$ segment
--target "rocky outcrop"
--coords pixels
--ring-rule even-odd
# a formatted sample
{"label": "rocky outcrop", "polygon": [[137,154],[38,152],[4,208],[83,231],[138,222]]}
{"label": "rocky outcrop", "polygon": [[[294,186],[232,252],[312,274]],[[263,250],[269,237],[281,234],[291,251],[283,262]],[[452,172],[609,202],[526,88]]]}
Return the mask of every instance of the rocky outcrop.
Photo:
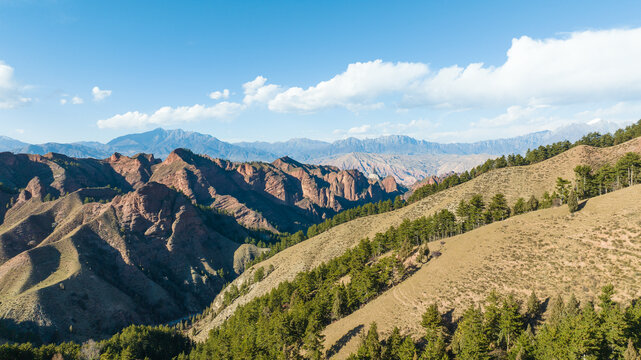
{"label": "rocky outcrop", "polygon": [[[0,181],[4,187],[16,192],[24,190],[13,202],[24,202],[35,195],[42,200],[46,193],[56,197],[84,188],[111,187],[126,192],[139,189],[149,182],[154,181],[179,190],[195,203],[212,207],[232,215],[240,223],[247,227],[272,231],[295,232],[334,215],[338,212],[367,202],[390,199],[402,193],[401,189],[392,177],[381,181],[367,178],[358,170],[341,170],[333,166],[318,166],[302,164],[288,157],[279,158],[272,163],[240,163],[198,155],[186,149],[176,149],[162,162],[151,155],[140,154],[130,157],[115,153],[104,160],[71,158],[60,154],[32,155],[0,153]],[[10,196],[3,196],[3,204],[7,209]],[[38,181],[26,189],[30,181],[37,177]]]}
{"label": "rocky outcrop", "polygon": [[138,155],[131,158],[116,154],[107,159],[103,160],[88,158],[73,158],[58,154],[34,155],[5,153],[0,153],[0,181],[6,188],[17,192],[25,188],[33,178],[38,177],[42,185],[53,190],[55,195],[70,193],[83,188],[111,186],[126,192],[139,187],[148,181],[151,175],[151,169],[158,161],[148,155]]}
{"label": "rocky outcrop", "polygon": [[398,185],[394,177],[390,175],[386,177],[382,180],[382,184],[386,192],[391,193],[396,193],[400,192],[399,186]]}
{"label": "rocky outcrop", "polygon": [[23,202],[28,200],[34,198],[41,200],[50,192],[47,185],[42,184],[40,178],[36,176],[28,183],[25,189],[21,191],[18,197],[18,202]]}
{"label": "rocky outcrop", "polygon": [[150,178],[152,174],[152,166],[160,162],[160,160],[155,159],[153,155],[143,154],[139,154],[132,157],[124,156],[118,153],[115,153],[104,161],[111,166],[115,172],[124,177],[125,181],[135,189],[139,188],[145,184]]}

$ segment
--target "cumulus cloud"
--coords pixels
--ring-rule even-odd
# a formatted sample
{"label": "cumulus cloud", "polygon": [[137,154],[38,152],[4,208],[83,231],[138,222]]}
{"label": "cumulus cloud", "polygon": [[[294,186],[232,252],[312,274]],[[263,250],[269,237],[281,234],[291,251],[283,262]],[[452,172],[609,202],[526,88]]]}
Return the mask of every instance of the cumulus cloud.
{"label": "cumulus cloud", "polygon": [[[354,111],[379,109],[394,104],[398,112],[408,112],[417,107],[426,108],[445,117],[460,111],[477,111],[473,116],[481,119],[474,121],[470,136],[495,135],[497,129],[535,130],[554,122],[586,117],[568,113],[576,107],[593,108],[597,102],[603,105],[602,113],[607,112],[607,107],[620,102],[629,103],[641,98],[641,67],[637,64],[641,54],[641,28],[573,32],[546,39],[536,39],[526,36],[513,39],[507,50],[505,62],[495,66],[479,63],[463,64],[431,69],[426,62],[390,62],[379,60],[352,63],[342,72],[310,86],[287,86],[269,83],[266,77],[258,76],[242,85],[243,99],[237,103],[223,102],[211,107],[200,105],[176,108],[163,108],[152,114],[129,112],[99,122],[100,127],[127,126],[128,122],[141,126],[183,122],[204,118],[228,118],[252,106],[261,105],[274,112],[285,113],[310,113],[333,108],[342,108]],[[417,119],[414,123],[388,123],[384,126],[371,124],[369,128],[357,126],[352,129],[337,130],[337,134],[363,136],[373,134],[424,132],[437,135],[431,124]],[[229,89],[209,93],[212,100],[223,100],[230,96]],[[563,119],[554,116],[553,112],[563,108]],[[593,110],[592,118],[604,117]],[[459,120],[468,124],[470,120],[458,116]],[[630,114],[631,105],[627,105],[625,115]],[[494,117],[487,115],[501,111]]]}
{"label": "cumulus cloud", "polygon": [[230,102],[221,102],[212,106],[199,105],[176,107],[165,106],[150,114],[134,111],[121,114],[97,122],[98,128],[142,128],[150,126],[162,126],[208,119],[228,120],[238,114],[243,108],[242,104]]}
{"label": "cumulus cloud", "polygon": [[371,128],[371,125],[367,124],[365,124],[357,127],[353,127],[349,129],[348,128],[347,134],[354,135],[361,134],[365,134],[369,132]]}
{"label": "cumulus cloud", "polygon": [[13,77],[15,69],[0,60],[0,109],[10,109],[30,102],[31,99],[22,95],[20,87],[15,81]]}
{"label": "cumulus cloud", "polygon": [[59,102],[62,105],[71,104],[76,105],[83,104],[84,100],[80,97],[76,95],[76,96],[71,97],[70,95],[66,94],[62,94],[62,96]]}
{"label": "cumulus cloud", "polygon": [[230,95],[230,91],[227,89],[222,90],[224,91],[215,91],[210,93],[209,96],[211,99],[216,100],[224,99],[228,99]]}
{"label": "cumulus cloud", "polygon": [[92,87],[92,93],[94,101],[99,101],[103,100],[108,97],[112,94],[112,90],[105,90],[101,89],[97,86]]}
{"label": "cumulus cloud", "polygon": [[417,81],[429,73],[428,65],[420,63],[413,63],[401,62],[393,63],[377,60],[368,62],[360,62],[349,64],[346,71],[316,85],[304,89],[300,87],[291,87],[277,94],[269,103],[269,109],[278,112],[310,112],[322,109],[335,107],[356,108],[369,105],[379,96],[396,92],[402,92],[412,89]]}
{"label": "cumulus cloud", "polygon": [[564,37],[539,40],[524,36],[513,40],[505,63],[497,67],[487,66],[482,63],[474,63],[465,67],[455,66],[443,68],[427,77],[417,93],[407,93],[407,100],[416,105],[465,106],[484,106],[495,104],[553,103],[562,104],[598,100],[633,98],[641,95],[641,69],[638,65],[638,60],[641,56],[641,28],[575,32]]}
{"label": "cumulus cloud", "polygon": [[483,63],[474,63],[464,66],[455,65],[433,70],[425,63],[387,62],[379,60],[349,64],[345,71],[327,80],[306,88],[296,86],[285,88],[272,84],[266,85],[266,79],[261,76],[245,84],[245,103],[263,102],[268,104],[269,109],[276,112],[313,112],[328,108],[341,107],[354,111],[361,109],[381,108],[384,103],[381,98],[387,96],[402,97],[401,108],[421,106],[456,109],[478,107],[549,104],[566,104],[608,99],[616,101],[638,98],[641,94],[641,68],[637,63],[641,55],[641,28],[575,32],[567,35],[546,39],[535,39],[525,36],[513,39],[505,62],[498,66],[490,66]]}
{"label": "cumulus cloud", "polygon": [[264,76],[257,76],[254,80],[247,82],[243,84],[244,94],[243,102],[248,105],[256,103],[267,103],[273,99],[277,95],[281,89],[280,86],[273,84],[266,84],[267,80]]}

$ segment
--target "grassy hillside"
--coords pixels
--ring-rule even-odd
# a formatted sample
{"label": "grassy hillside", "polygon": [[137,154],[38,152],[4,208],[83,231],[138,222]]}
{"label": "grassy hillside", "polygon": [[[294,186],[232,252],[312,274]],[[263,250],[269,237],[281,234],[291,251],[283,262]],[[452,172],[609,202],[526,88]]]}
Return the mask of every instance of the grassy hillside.
{"label": "grassy hillside", "polygon": [[513,292],[524,299],[534,290],[542,299],[560,294],[567,297],[573,292],[579,300],[593,300],[604,284],[613,283],[618,290],[616,300],[625,301],[641,296],[641,285],[638,280],[641,276],[641,223],[638,215],[641,210],[641,186],[635,186],[588,200],[583,209],[575,214],[569,214],[566,206],[529,213],[483,227],[465,234],[430,244],[432,252],[438,250],[442,255],[426,264],[408,279],[383,294],[352,314],[333,323],[325,329],[325,345],[327,349],[340,341],[346,343],[337,354],[335,358],[343,359],[356,349],[360,339],[352,329],[366,330],[371,322],[376,321],[380,333],[387,334],[397,325],[405,333],[421,335],[421,315],[430,304],[436,303],[441,310],[451,310],[456,318],[471,304],[478,303],[493,289],[506,293]]}
{"label": "grassy hillside", "polygon": [[474,194],[483,194],[487,202],[495,193],[504,193],[510,206],[520,197],[528,198],[531,194],[540,197],[546,190],[551,192],[554,188],[557,177],[574,179],[574,168],[578,165],[589,165],[596,168],[606,163],[613,163],[627,152],[641,152],[641,137],[616,146],[605,148],[595,148],[587,146],[577,146],[553,158],[528,166],[502,168],[491,171],[458,186],[442,191],[396,211],[357,219],[333,228],[321,234],[285,250],[271,258],[258,264],[235,280],[234,284],[240,288],[244,282],[250,284],[255,268],[274,269],[264,280],[250,286],[247,292],[223,309],[224,291],[215,298],[212,312],[194,325],[194,329],[188,332],[199,342],[207,337],[208,331],[228,318],[238,306],[266,293],[283,281],[292,280],[299,272],[311,269],[341,254],[347,249],[356,245],[361,238],[372,237],[377,233],[383,232],[391,226],[397,226],[405,219],[413,220],[445,208],[453,211],[461,199],[468,199]]}

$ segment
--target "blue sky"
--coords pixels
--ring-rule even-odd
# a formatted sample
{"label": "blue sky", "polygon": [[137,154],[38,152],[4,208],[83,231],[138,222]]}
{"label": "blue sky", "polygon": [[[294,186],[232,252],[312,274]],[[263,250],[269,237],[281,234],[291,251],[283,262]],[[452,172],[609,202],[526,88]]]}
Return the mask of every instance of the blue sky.
{"label": "blue sky", "polygon": [[16,1],[0,0],[0,134],[29,142],[97,140],[102,142],[123,134],[161,127],[200,131],[228,141],[253,140],[273,141],[301,137],[330,140],[351,136],[372,137],[389,134],[404,134],[435,141],[467,141],[512,136],[574,122],[587,122],[600,119],[624,123],[641,118],[641,69],[637,64],[641,50],[641,3],[637,1],[598,2],[584,1],[545,2],[379,1]]}

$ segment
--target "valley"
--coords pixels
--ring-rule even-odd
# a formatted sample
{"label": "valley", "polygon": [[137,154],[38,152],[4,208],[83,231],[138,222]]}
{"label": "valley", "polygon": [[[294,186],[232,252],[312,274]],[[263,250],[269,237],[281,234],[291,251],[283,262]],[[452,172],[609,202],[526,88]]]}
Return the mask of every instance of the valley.
{"label": "valley", "polygon": [[[12,329],[14,339],[54,342],[59,338],[80,341],[103,338],[132,323],[150,324],[168,322],[197,345],[193,358],[224,356],[211,346],[219,331],[258,331],[257,324],[287,316],[292,305],[307,313],[318,304],[318,293],[336,299],[329,287],[305,291],[312,296],[293,301],[305,277],[337,267],[345,292],[364,291],[351,306],[327,318],[322,316],[316,326],[292,330],[292,340],[269,340],[286,345],[287,358],[308,350],[342,360],[360,349],[361,339],[375,322],[382,338],[396,331],[419,340],[421,315],[433,303],[455,324],[468,306],[481,303],[492,290],[513,294],[521,302],[534,290],[544,299],[575,294],[581,303],[593,299],[603,285],[612,284],[617,288],[616,301],[627,303],[641,294],[634,280],[641,270],[635,266],[641,222],[635,221],[639,192],[632,175],[641,147],[636,126],[627,128],[629,140],[613,146],[563,145],[555,156],[526,165],[513,165],[484,169],[501,163],[500,158],[470,170],[473,177],[401,202],[402,188],[390,177],[383,180],[367,179],[358,171],[343,171],[331,166],[306,165],[285,157],[270,163],[232,163],[177,148],[163,162],[148,154],[131,157],[116,154],[104,160],[78,159],[50,153],[44,156],[3,154],[4,164],[23,164],[4,168],[3,189],[6,210],[0,232],[2,262],[0,266],[0,309],[4,314],[3,334]],[[594,182],[609,168],[626,169],[628,178],[610,177],[607,184],[592,188],[576,213],[570,213],[566,205],[558,206],[565,187],[559,179],[582,181],[578,174],[586,168]],[[300,239],[274,251],[254,244],[270,244],[282,224],[269,219],[291,219],[296,215],[309,220],[290,232],[313,225]],[[324,219],[354,206],[394,199],[371,215],[357,213],[346,221],[329,222],[319,233],[310,230]],[[237,319],[262,301],[277,316],[254,323]],[[486,214],[480,225],[466,221],[460,207],[477,198]],[[351,282],[377,272],[382,277],[373,289]],[[217,207],[233,194],[234,202],[250,209],[271,209],[254,214],[231,207]],[[515,204],[533,197],[538,205],[521,214]],[[284,290],[291,301],[269,300]],[[98,308],[113,309],[102,317],[93,316]],[[496,215],[492,206],[504,206],[504,215]],[[382,252],[374,256],[370,249],[382,246]],[[412,240],[407,231],[423,234]],[[254,343],[255,351],[271,351]],[[271,255],[260,262],[262,251]],[[424,186],[435,186],[445,178]],[[380,240],[382,245],[366,245]]]}

